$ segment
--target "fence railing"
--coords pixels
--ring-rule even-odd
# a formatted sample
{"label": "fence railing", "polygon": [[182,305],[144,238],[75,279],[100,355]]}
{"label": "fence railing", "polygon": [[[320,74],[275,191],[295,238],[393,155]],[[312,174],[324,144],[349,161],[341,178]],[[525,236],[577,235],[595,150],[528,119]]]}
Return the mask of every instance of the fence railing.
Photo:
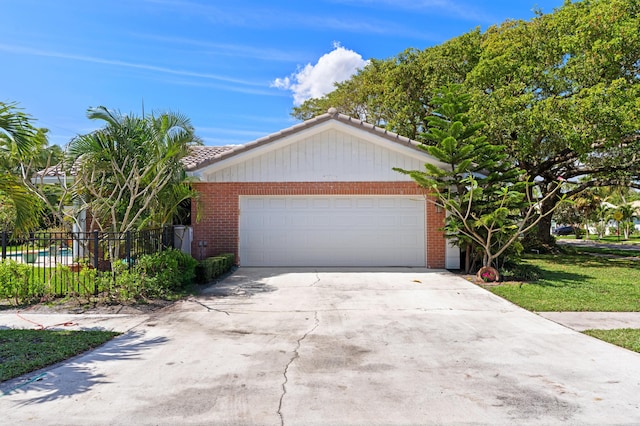
{"label": "fence railing", "polygon": [[[96,279],[100,273],[108,273],[117,274],[118,270],[129,268],[134,264],[137,258],[143,255],[157,253],[173,246],[173,227],[127,232],[122,234],[96,231],[90,232],[55,232],[41,231],[20,237],[7,232],[0,232],[1,245],[0,260],[5,263],[7,259],[19,264],[30,266],[30,270],[24,267],[14,268],[17,272],[3,274],[0,279],[20,281],[20,285],[29,285],[34,295],[40,290],[47,289],[46,293],[61,296],[76,294],[96,294],[100,291]],[[113,267],[113,262],[119,262],[124,268]]]}

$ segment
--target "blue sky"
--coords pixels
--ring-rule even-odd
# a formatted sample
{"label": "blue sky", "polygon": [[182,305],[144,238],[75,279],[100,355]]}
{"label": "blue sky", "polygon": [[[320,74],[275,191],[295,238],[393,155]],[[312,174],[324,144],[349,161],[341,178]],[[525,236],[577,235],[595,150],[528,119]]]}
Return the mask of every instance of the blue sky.
{"label": "blue sky", "polygon": [[89,132],[99,126],[85,117],[87,107],[102,105],[126,113],[141,114],[143,102],[146,112],[168,110],[177,111],[190,117],[198,134],[208,146],[245,143],[295,124],[289,113],[294,103],[326,92],[334,79],[343,79],[371,58],[388,58],[410,47],[421,49],[434,45],[479,26],[483,29],[507,19],[531,19],[535,7],[547,13],[562,5],[563,0],[271,0],[206,1],[202,0],[111,0],[107,2],[80,0],[0,0],[0,101],[17,103],[37,120],[37,126],[50,128],[50,142],[63,146],[75,135]]}

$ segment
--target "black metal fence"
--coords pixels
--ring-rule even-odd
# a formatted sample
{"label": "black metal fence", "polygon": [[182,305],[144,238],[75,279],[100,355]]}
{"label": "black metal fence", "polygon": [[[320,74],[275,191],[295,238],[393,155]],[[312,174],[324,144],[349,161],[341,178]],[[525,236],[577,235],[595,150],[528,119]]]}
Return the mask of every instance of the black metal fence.
{"label": "black metal fence", "polygon": [[[62,296],[75,294],[86,295],[97,294],[100,290],[96,279],[101,275],[110,274],[115,280],[117,272],[131,267],[139,256],[160,252],[173,246],[173,227],[157,228],[120,234],[107,232],[54,232],[42,231],[20,237],[4,231],[1,233],[0,298],[9,296],[1,291],[5,287],[5,293],[17,291],[15,285],[28,286],[22,290],[34,295],[41,293]],[[116,261],[121,265],[113,265]]]}

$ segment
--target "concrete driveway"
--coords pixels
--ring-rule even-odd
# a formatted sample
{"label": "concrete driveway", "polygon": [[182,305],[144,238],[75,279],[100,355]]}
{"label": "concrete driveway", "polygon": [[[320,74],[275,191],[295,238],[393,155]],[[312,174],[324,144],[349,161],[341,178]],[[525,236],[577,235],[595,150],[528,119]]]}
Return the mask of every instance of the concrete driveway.
{"label": "concrete driveway", "polygon": [[16,381],[1,385],[0,408],[3,424],[257,424],[264,425],[363,424],[640,424],[640,355],[593,339],[523,310],[451,274],[417,269],[374,270],[242,269],[200,297],[181,302],[153,316],[98,350],[47,370],[44,375],[32,375],[32,382]]}

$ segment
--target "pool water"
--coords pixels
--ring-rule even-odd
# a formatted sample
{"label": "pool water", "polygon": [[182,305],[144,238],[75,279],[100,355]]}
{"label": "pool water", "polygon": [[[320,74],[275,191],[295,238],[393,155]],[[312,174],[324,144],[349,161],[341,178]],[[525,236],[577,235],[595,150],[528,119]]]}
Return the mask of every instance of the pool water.
{"label": "pool water", "polygon": [[[54,254],[48,249],[43,249],[38,251],[37,253],[39,256],[58,257],[71,256],[71,250],[68,248],[63,248],[58,250]],[[23,255],[23,251],[17,252],[11,252],[6,254],[6,258],[19,258]]]}

